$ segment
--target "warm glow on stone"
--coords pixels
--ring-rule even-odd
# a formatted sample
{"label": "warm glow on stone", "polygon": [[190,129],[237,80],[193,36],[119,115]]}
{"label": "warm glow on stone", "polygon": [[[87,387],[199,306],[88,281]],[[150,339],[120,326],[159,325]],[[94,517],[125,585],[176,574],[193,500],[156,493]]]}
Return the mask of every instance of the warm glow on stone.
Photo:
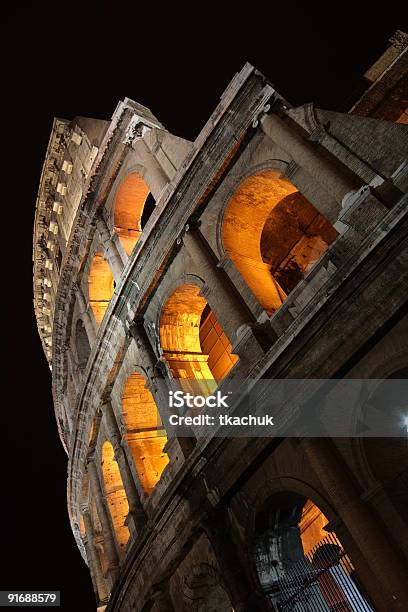
{"label": "warm glow on stone", "polygon": [[168,456],[163,450],[168,438],[162,425],[156,405],[150,390],[146,388],[146,380],[140,373],[134,372],[128,379],[123,392],[122,401],[123,420],[126,428],[125,436],[129,446],[142,487],[146,493],[150,494],[159,480],[164,469],[169,461]]}
{"label": "warm glow on stone", "polygon": [[302,196],[291,182],[280,177],[280,172],[273,170],[267,170],[246,179],[236,191],[229,203],[223,221],[222,236],[225,249],[257,299],[270,315],[279,308],[286,296],[309,270],[336,237],[337,233],[321,214]]}
{"label": "warm glow on stone", "polygon": [[232,353],[232,347],[226,335],[220,325],[213,312],[208,309],[208,314],[203,313],[202,321],[199,334],[202,350],[204,354],[208,354],[208,365],[216,381],[220,382],[228,373],[238,360],[238,357]]}
{"label": "warm glow on stone", "polygon": [[99,326],[108,307],[109,303],[114,291],[114,280],[108,262],[103,258],[103,254],[99,252],[95,254],[90,268],[88,280],[89,288],[89,302],[95,317],[96,324]]}
{"label": "warm glow on stone", "polygon": [[129,506],[118,465],[114,457],[114,450],[110,442],[106,441],[103,445],[102,450],[102,471],[107,501],[119,546],[123,549],[128,541],[130,535],[128,527],[124,524],[129,512]]}
{"label": "warm glow on stone", "polygon": [[141,176],[136,173],[132,173],[125,178],[118,189],[115,200],[114,211],[114,222],[115,230],[127,254],[130,255],[142,231],[141,223],[141,219],[145,202],[149,193],[149,189]]}
{"label": "warm glow on stone", "polygon": [[[177,288],[167,301],[161,315],[160,328],[160,335],[161,345],[175,378],[179,379],[200,381],[200,392],[207,393],[212,393],[221,379],[225,376],[237,360],[236,356],[231,354],[231,346],[215,316],[210,309],[202,316],[207,304],[206,300],[200,295],[200,287],[190,284],[185,284]],[[186,381],[186,390],[190,387]]]}
{"label": "warm glow on stone", "polygon": [[329,522],[326,517],[316,505],[309,499],[304,506],[302,513],[301,519],[299,524],[302,543],[304,554],[309,553],[327,534],[324,528]]}

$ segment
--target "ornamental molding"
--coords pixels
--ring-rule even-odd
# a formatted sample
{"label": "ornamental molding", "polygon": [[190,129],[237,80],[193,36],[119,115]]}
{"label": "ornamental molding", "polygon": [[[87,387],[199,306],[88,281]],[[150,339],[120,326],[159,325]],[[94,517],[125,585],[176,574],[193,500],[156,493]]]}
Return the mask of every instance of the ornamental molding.
{"label": "ornamental molding", "polygon": [[131,120],[125,134],[124,144],[132,146],[133,142],[141,139],[155,126],[148,125],[142,118],[137,115],[134,115]]}

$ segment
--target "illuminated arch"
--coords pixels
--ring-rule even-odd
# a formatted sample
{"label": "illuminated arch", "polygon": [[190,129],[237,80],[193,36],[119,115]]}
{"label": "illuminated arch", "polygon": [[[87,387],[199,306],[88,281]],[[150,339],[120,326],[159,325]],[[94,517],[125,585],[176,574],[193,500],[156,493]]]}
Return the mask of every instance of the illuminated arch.
{"label": "illuminated arch", "polygon": [[145,210],[145,207],[148,203],[149,193],[149,189],[141,176],[137,173],[130,173],[122,182],[119,187],[115,198],[114,209],[114,228],[128,256],[130,255],[134,247],[140,236],[146,217],[151,210]]}
{"label": "illuminated arch", "polygon": [[156,405],[150,390],[146,388],[146,380],[140,373],[134,372],[128,377],[122,396],[122,405],[123,419],[126,430],[125,434],[143,490],[149,495],[159,480],[163,471],[169,460],[163,449],[167,441],[167,437],[159,416]]}
{"label": "illuminated arch", "polygon": [[130,533],[128,528],[125,523],[129,512],[129,506],[118,465],[114,456],[114,450],[110,442],[105,441],[102,447],[102,471],[105,490],[107,501],[119,547],[123,550],[129,538]]}
{"label": "illuminated arch", "polygon": [[[272,496],[257,515],[255,521],[255,532],[253,540],[253,552],[256,569],[261,586],[268,593],[271,600],[280,609],[292,609],[287,606],[293,599],[295,585],[299,601],[307,601],[312,609],[326,610],[339,609],[345,610],[352,609],[372,610],[366,598],[360,590],[355,579],[355,568],[337,536],[329,527],[327,518],[311,500],[291,491],[283,491]],[[356,607],[351,608],[351,601]]]}
{"label": "illuminated arch", "polygon": [[228,373],[238,359],[236,355],[232,354],[232,346],[206,301],[200,294],[200,288],[193,284],[185,284],[178,287],[168,299],[163,309],[160,321],[160,337],[162,349],[174,375],[178,379],[201,381],[202,389],[211,393],[217,385]]}
{"label": "illuminated arch", "polygon": [[291,182],[281,177],[277,170],[266,170],[247,178],[235,192],[228,205],[224,216],[222,228],[222,237],[224,248],[259,302],[270,315],[277,310],[283,302],[288,294],[313,266],[336,237],[337,233],[328,221],[304,197]]}
{"label": "illuminated arch", "polygon": [[89,303],[93,311],[96,323],[99,326],[108,307],[109,303],[114,291],[114,279],[108,263],[104,258],[102,252],[97,252],[94,257],[90,268],[88,280],[89,296]]}

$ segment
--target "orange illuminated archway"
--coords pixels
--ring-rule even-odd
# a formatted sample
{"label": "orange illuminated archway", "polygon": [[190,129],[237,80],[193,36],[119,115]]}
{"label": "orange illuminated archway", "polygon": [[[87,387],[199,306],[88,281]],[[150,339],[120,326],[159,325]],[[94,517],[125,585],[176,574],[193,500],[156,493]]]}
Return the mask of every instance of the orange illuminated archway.
{"label": "orange illuminated archway", "polygon": [[215,316],[209,307],[206,300],[200,295],[200,288],[192,284],[185,284],[178,287],[168,299],[163,309],[160,321],[160,334],[161,346],[175,378],[187,381],[195,380],[200,381],[200,388],[204,391],[211,393],[220,381],[226,376],[238,359],[236,355],[232,354],[232,347]]}
{"label": "orange illuminated archway", "polygon": [[108,263],[104,258],[102,252],[96,252],[90,268],[88,280],[89,294],[89,302],[95,317],[96,324],[99,326],[108,307],[109,303],[114,291],[114,279]]}
{"label": "orange illuminated archway", "polygon": [[290,181],[281,177],[277,170],[266,170],[246,179],[235,192],[229,203],[224,216],[222,231],[222,238],[225,250],[264,309],[270,314],[277,310],[290,292],[315,264],[337,235],[336,230],[297,189]]}
{"label": "orange illuminated archway", "polygon": [[304,601],[311,605],[311,609],[332,610],[373,610],[366,597],[359,589],[359,583],[354,566],[340,540],[329,526],[328,520],[321,510],[309,499],[288,490],[275,493],[259,511],[255,517],[253,540],[253,556],[260,584],[267,593],[274,606],[280,609],[292,609],[294,586],[298,597],[297,601]]}
{"label": "orange illuminated archway", "polygon": [[146,201],[149,194],[149,189],[141,176],[137,173],[132,173],[125,178],[120,185],[116,195],[114,207],[114,224],[115,230],[127,254],[130,255],[142,231],[142,216]]}
{"label": "orange illuminated archway", "polygon": [[125,523],[127,517],[129,513],[129,506],[118,465],[114,456],[114,450],[110,442],[105,441],[102,447],[102,471],[107,501],[118,544],[121,549],[124,549],[130,534],[129,530]]}
{"label": "orange illuminated archway", "polygon": [[140,373],[134,372],[127,380],[122,397],[122,407],[124,424],[126,429],[125,436],[127,440],[143,490],[149,495],[159,480],[163,471],[169,460],[163,449],[167,441],[167,437],[159,416],[156,405],[150,390],[146,388],[146,380]]}

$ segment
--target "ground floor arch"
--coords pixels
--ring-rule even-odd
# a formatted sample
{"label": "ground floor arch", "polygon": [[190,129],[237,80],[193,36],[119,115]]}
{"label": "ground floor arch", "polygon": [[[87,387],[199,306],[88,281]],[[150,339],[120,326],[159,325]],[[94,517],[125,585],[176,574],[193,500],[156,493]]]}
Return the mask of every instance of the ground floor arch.
{"label": "ground floor arch", "polygon": [[331,528],[325,515],[312,500],[291,491],[286,491],[273,494],[256,515],[252,548],[257,576],[261,586],[275,606],[284,612],[330,612],[334,610],[343,610],[351,612],[373,612],[373,608],[359,580],[354,566],[337,535]]}

